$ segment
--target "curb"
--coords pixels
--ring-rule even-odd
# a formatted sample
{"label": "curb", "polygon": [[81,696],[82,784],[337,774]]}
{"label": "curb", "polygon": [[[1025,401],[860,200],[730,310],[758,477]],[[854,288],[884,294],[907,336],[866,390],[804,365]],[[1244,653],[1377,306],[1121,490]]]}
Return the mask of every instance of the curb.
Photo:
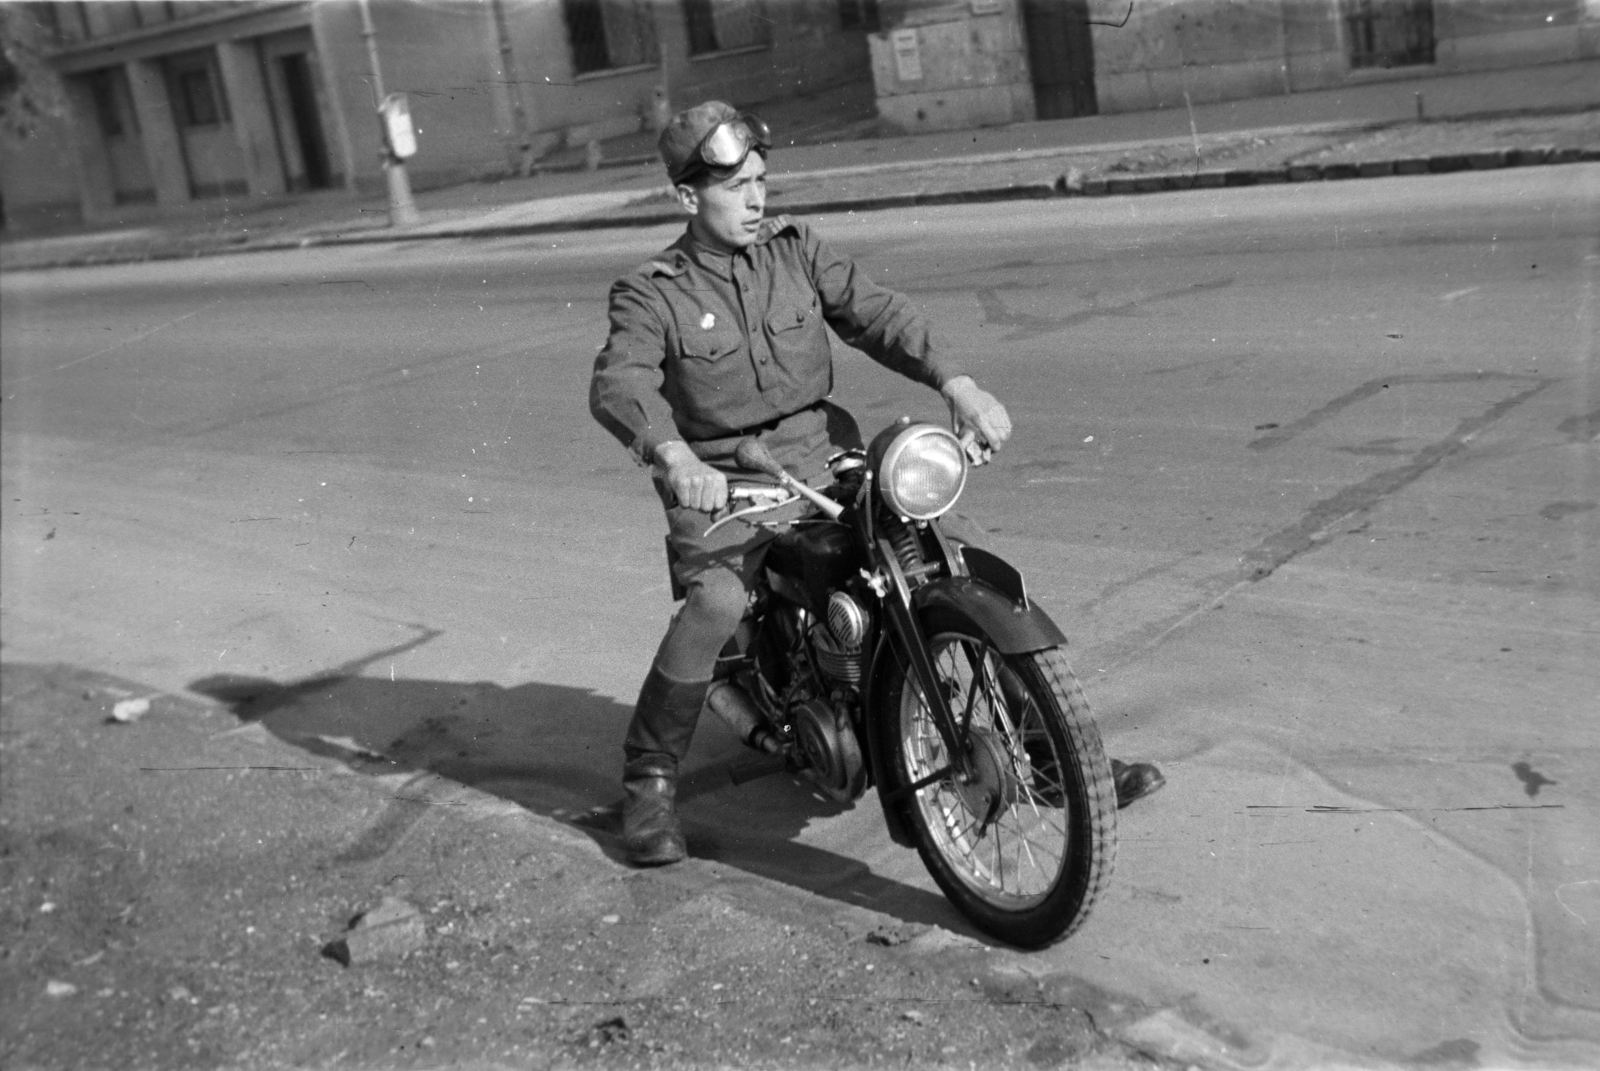
{"label": "curb", "polygon": [[1294,164],[1273,168],[1243,169],[1202,169],[1194,171],[1130,175],[1086,180],[1077,190],[1060,190],[1067,195],[1098,196],[1295,182],[1327,181],[1400,175],[1436,174],[1467,170],[1490,170],[1510,167],[1543,166],[1600,160],[1600,148],[1571,148],[1537,147],[1529,149],[1498,150],[1366,161]]}
{"label": "curb", "polygon": [[[1086,181],[1074,189],[1063,175],[1053,183],[1029,183],[933,193],[905,193],[858,198],[839,198],[770,206],[785,214],[804,215],[835,212],[888,210],[899,208],[1163,192],[1353,178],[1412,175],[1600,161],[1600,147],[1583,149],[1543,147],[1355,163],[1331,163],[1257,169],[1204,169],[1194,172],[1141,174]],[[678,210],[485,227],[466,226],[409,234],[385,230],[285,240],[275,248],[295,248],[437,238],[508,237],[606,229],[639,228],[675,223],[684,218]]]}
{"label": "curb", "polygon": [[[1051,183],[1016,184],[932,193],[904,193],[869,197],[832,199],[770,206],[794,215],[887,210],[900,208],[1026,200],[1114,196],[1274,184],[1433,174],[1600,161],[1600,147],[1529,147],[1354,162],[1305,163],[1254,169],[1200,169],[1192,171],[1115,175],[1069,184],[1066,174]],[[382,229],[345,234],[299,235],[197,249],[176,249],[82,254],[5,268],[0,271],[26,271],[191,259],[210,256],[351,245],[444,239],[517,237],[607,229],[642,228],[677,223],[683,216],[676,210],[487,226],[436,227],[422,232]]]}
{"label": "curb", "polygon": [[[844,165],[793,172],[783,171],[769,172],[769,178],[805,178],[813,180],[927,170],[933,168],[950,169],[1055,159],[1071,160],[1089,156],[1111,155],[1181,144],[1187,152],[1192,139],[1166,136],[1130,140],[1009,149],[943,159],[926,157],[908,160],[884,160],[868,164]],[[1204,141],[1223,144],[1244,137],[1269,139],[1287,136],[1328,136],[1376,131],[1398,125],[1394,120],[1341,120],[1310,124],[1292,124],[1208,133],[1200,136]]]}

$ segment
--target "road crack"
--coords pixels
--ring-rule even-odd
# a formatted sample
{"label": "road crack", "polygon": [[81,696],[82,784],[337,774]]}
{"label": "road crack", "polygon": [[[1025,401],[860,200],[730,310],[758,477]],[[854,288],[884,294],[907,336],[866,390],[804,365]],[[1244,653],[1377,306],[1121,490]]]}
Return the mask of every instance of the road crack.
{"label": "road crack", "polygon": [[[1242,568],[1245,580],[1260,581],[1299,555],[1329,540],[1332,528],[1349,516],[1367,511],[1427,473],[1445,459],[1462,450],[1470,440],[1511,411],[1558,381],[1551,378],[1538,378],[1531,387],[1493,405],[1480,414],[1462,420],[1450,435],[1421,449],[1406,464],[1376,474],[1312,505],[1297,522],[1274,533],[1242,556]],[[1390,383],[1400,381],[1437,381],[1440,377],[1393,377],[1372,381],[1322,409],[1279,431],[1294,433],[1327,418],[1351,402],[1376,392]],[[1250,444],[1255,446],[1278,432]],[[1529,377],[1502,376],[1526,381]]]}

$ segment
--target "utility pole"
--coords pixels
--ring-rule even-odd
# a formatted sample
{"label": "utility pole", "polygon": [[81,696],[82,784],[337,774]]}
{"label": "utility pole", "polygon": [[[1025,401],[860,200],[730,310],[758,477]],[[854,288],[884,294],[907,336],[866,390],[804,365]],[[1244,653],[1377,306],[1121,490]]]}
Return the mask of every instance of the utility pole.
{"label": "utility pole", "polygon": [[372,71],[376,110],[379,118],[382,144],[382,157],[389,197],[390,226],[412,227],[422,221],[413,200],[408,177],[403,160],[394,151],[382,107],[387,97],[384,87],[375,30],[371,14],[369,0],[359,0],[362,23],[362,35],[365,41]]}
{"label": "utility pole", "polygon": [[652,5],[656,16],[655,31],[659,80],[652,92],[649,121],[654,132],[658,134],[668,126],[673,116],[671,74],[669,62],[666,36],[661,33],[662,23],[661,13],[667,10],[667,5]]}
{"label": "utility pole", "polygon": [[514,172],[525,177],[530,173],[533,157],[530,126],[524,103],[521,82],[518,73],[503,0],[491,0],[500,58],[501,75],[508,89],[512,123],[512,134],[508,154],[510,166]]}

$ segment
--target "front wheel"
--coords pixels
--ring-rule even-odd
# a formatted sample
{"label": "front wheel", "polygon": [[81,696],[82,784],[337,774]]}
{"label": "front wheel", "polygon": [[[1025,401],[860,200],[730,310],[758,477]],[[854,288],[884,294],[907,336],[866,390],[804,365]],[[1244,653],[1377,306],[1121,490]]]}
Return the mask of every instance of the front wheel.
{"label": "front wheel", "polygon": [[[879,710],[877,742],[887,760],[885,794],[901,794],[899,805],[928,871],[955,906],[985,932],[1020,947],[1041,947],[1066,938],[1082,924],[1111,876],[1116,850],[1116,794],[1097,728],[1078,682],[1059,647],[1015,656],[1000,654],[978,624],[957,611],[942,609],[924,614],[921,622],[933,667],[971,760],[971,776],[966,781],[947,771],[952,762],[918,682],[894,662],[887,672]],[[928,782],[909,794],[904,787]]]}

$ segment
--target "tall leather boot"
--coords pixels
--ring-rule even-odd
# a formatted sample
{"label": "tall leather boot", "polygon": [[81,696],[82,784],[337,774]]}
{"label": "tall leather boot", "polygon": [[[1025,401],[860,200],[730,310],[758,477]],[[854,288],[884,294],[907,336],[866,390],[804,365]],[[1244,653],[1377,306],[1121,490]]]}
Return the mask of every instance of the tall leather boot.
{"label": "tall leather boot", "polygon": [[643,686],[625,738],[623,829],[624,848],[629,862],[637,866],[655,866],[676,863],[686,857],[686,846],[674,806],[679,764],[687,753],[710,682],[682,682],[671,679],[652,666]]}

